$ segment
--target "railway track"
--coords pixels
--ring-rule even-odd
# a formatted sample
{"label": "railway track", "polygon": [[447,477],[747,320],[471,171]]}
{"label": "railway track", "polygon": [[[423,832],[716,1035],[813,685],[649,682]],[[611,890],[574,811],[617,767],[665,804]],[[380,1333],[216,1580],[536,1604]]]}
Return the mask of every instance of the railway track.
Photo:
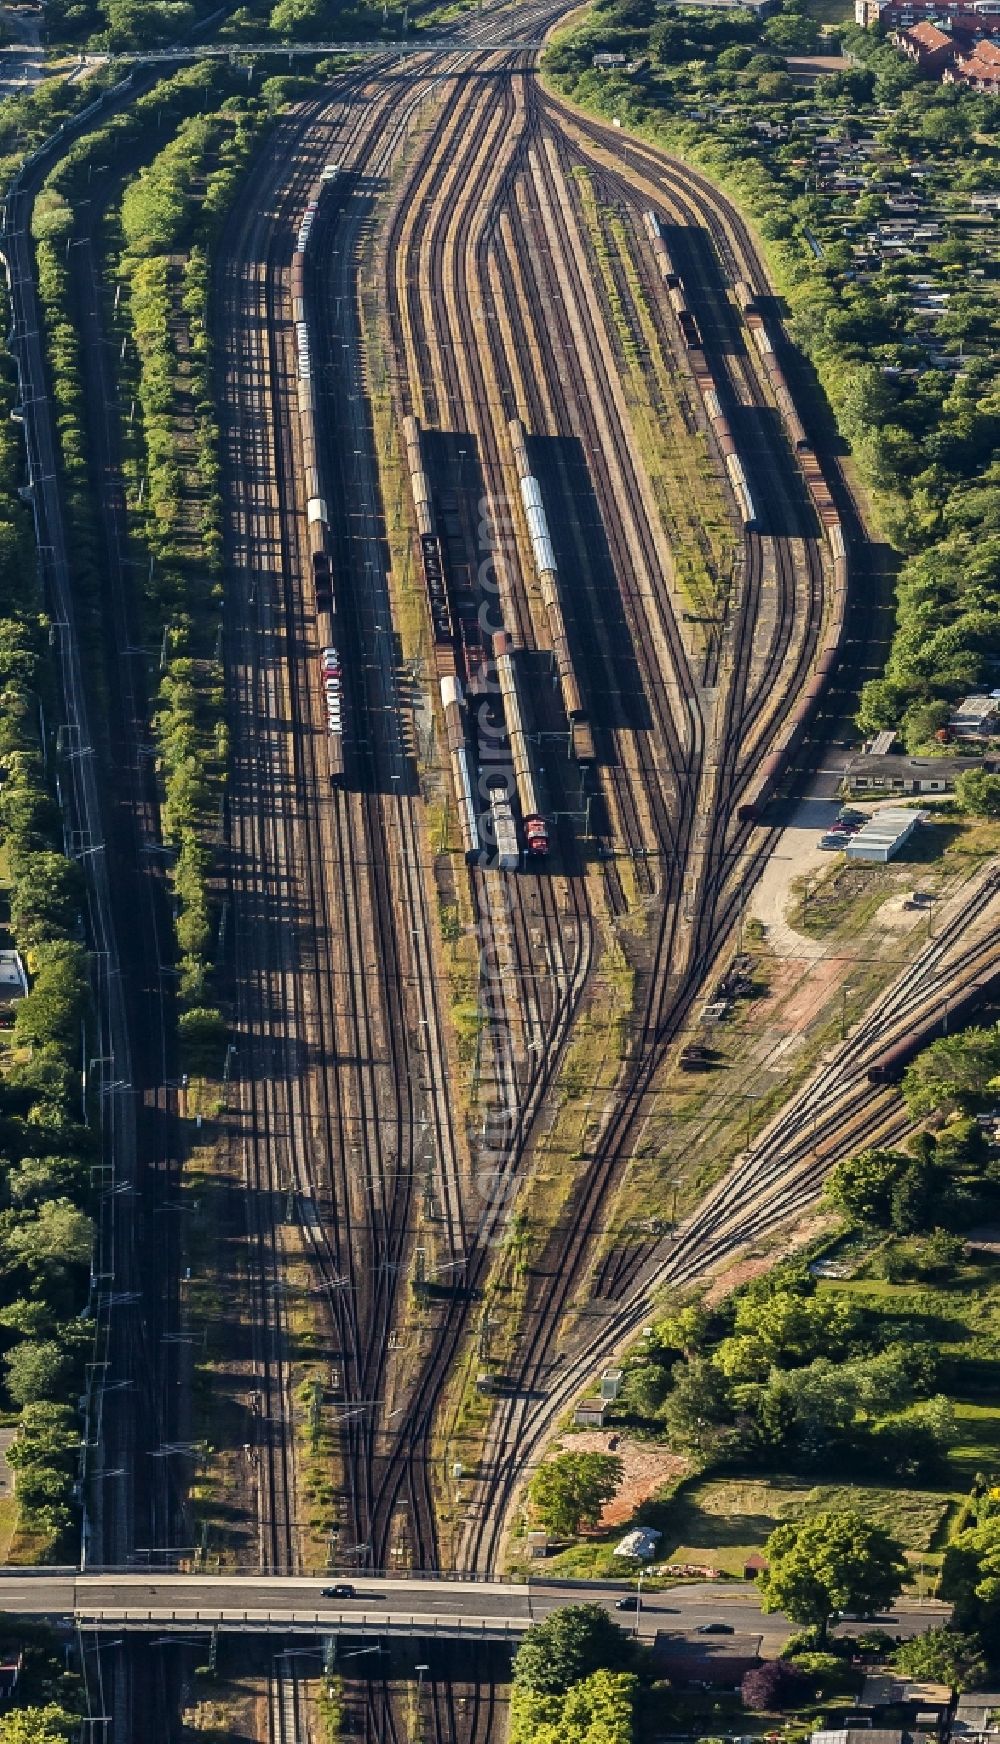
{"label": "railway track", "polygon": [[[560,1067],[594,986],[602,933],[638,899],[650,918],[628,1048],[614,1071],[575,1193],[529,1277],[518,1341],[493,1415],[461,1557],[474,1570],[495,1566],[522,1477],[592,1369],[642,1323],[653,1289],[692,1278],[809,1204],[835,1156],[906,1125],[894,1091],[861,1092],[876,1047],[925,1017],[936,997],[993,966],[991,885],[968,893],[946,941],[935,941],[669,1240],[601,1253],[609,1205],[656,1106],[658,1079],[774,841],[736,811],[812,669],[828,609],[829,579],[811,511],[776,423],[774,389],[728,297],[729,280],[767,290],[746,226],[705,179],[540,95],[523,56],[482,55],[474,78],[428,61],[400,86],[376,65],[348,73],[281,123],[222,237],[213,292],[226,456],[228,575],[224,645],[234,753],[226,826],[230,982],[238,1033],[234,1154],[246,1208],[246,1260],[253,1298],[244,1417],[259,1564],[287,1572],[328,1562],[440,1561],[435,1470],[446,1385],[472,1329],[511,1207],[555,1110]],[[601,912],[585,875],[584,848],[567,821],[546,875],[469,867],[467,896],[484,953],[503,967],[482,1077],[500,1128],[493,1183],[480,1180],[452,1095],[421,787],[396,644],[357,286],[371,236],[387,274],[398,405],[438,433],[474,444],[474,476],[495,518],[518,491],[507,421],[523,419],[566,572],[578,572],[581,607],[567,614],[599,740],[600,847],[632,856],[631,896],[612,858],[604,862]],[[641,296],[659,349],[683,377],[686,365],[640,225],[648,208],[685,232],[684,281],[702,316],[705,350],[736,435],[762,442],[748,468],[759,517],[743,530],[740,579],[708,637],[686,626],[668,538],[631,432],[618,311],[636,328]],[[321,382],[317,412],[344,665],[347,785],[331,789],[303,489],[290,280],[291,245],[310,189],[333,162],[345,180],[316,219],[306,297]],[[303,1516],[302,1385],[315,1373],[338,1445],[341,1516],[327,1545]],[[422,1692],[432,1737],[482,1744],[497,1722],[493,1682],[432,1677]],[[429,1320],[432,1346],[401,1357],[391,1346],[417,1253],[426,1242],[460,1281]],[[516,650],[544,658],[549,636],[515,532],[499,561],[498,599]],[[595,274],[579,174],[622,216],[630,265]],[[267,1716],[273,1744],[287,1744],[305,1725],[301,1686],[286,1666],[270,1682]],[[365,1723],[371,1741],[405,1736],[389,1677],[367,1684]],[[437,104],[383,225],[376,194],[389,184],[417,115]],[[680,402],[693,430],[707,427],[688,378]],[[554,733],[560,705],[542,695],[538,718]],[[310,1303],[310,1358],[300,1352],[302,1299]],[[582,1314],[578,1294],[589,1277],[597,1300]],[[570,506],[585,481],[587,524]]]}
{"label": "railway track", "polygon": [[[400,347],[420,385],[413,390],[424,412],[440,403],[476,435],[488,484],[503,479],[503,461],[492,434],[498,405],[518,411],[513,364],[495,363],[492,381],[483,375],[481,335],[469,310],[498,283],[509,299],[503,329],[556,334],[544,405],[537,391],[528,411],[540,420],[554,411],[557,423],[567,418],[567,385],[572,385],[583,422],[582,435],[602,484],[601,509],[612,526],[622,501],[641,527],[642,485],[610,470],[605,457],[629,449],[624,424],[610,428],[606,409],[617,401],[606,362],[609,349],[586,280],[578,238],[570,235],[557,175],[566,168],[551,138],[545,140],[537,103],[529,93],[517,143],[507,127],[505,170],[489,156],[489,109],[474,97],[456,105],[436,157],[428,150],[411,184],[425,202],[436,188],[447,187],[447,162],[460,154],[468,167],[463,198],[435,228],[422,203],[409,225],[410,249],[395,277],[407,287],[398,304]],[[794,689],[809,665],[811,627],[821,616],[821,569],[815,560],[799,570],[786,542],[774,540],[783,592],[775,636],[749,696],[750,653],[757,610],[751,586],[737,630],[742,673],[721,741],[725,778],[717,784],[713,831],[698,842],[691,829],[699,774],[678,734],[660,673],[648,674],[648,685],[660,709],[657,724],[674,757],[670,777],[677,826],[665,808],[665,786],[643,797],[661,806],[657,845],[665,866],[666,900],[639,1046],[637,1079],[618,1100],[625,1111],[607,1151],[634,1120],[658,1059],[676,1031],[725,932],[717,914],[688,930],[677,895],[694,865],[699,883],[717,894],[733,869],[725,837],[738,787],[739,727],[766,698],[780,708],[780,678]],[[551,1342],[570,1288],[594,1231],[612,1171],[608,1170],[585,1219],[556,1238],[565,1245],[546,1266],[547,1322],[533,1329],[524,1368],[513,1375],[513,1391],[525,1390],[551,1363]],[[665,641],[673,659],[676,688],[686,700],[695,687],[660,564],[659,623],[650,632],[648,592],[636,586],[633,601],[644,647]],[[499,208],[520,165],[527,163],[532,178],[514,213]],[[517,1439],[518,1405],[502,1403],[495,1438],[500,1445]],[[749,362],[733,385],[733,398],[760,396],[760,384]],[[478,228],[478,277],[471,289],[468,236]],[[618,534],[617,567],[627,573],[631,528]],[[795,651],[781,622],[789,618],[807,627]],[[674,972],[678,943],[687,949],[691,965],[687,975]],[[656,556],[639,533],[638,547],[648,572]],[[775,521],[789,513],[788,498],[776,491]],[[433,362],[440,380],[425,386],[420,372]],[[506,225],[511,241],[505,258],[496,242]],[[524,638],[526,613],[514,604],[517,628]],[[500,259],[495,280],[488,281],[493,248]],[[436,344],[426,331],[434,322],[443,329]],[[696,718],[693,736],[704,735],[704,720]],[[455,307],[455,323],[449,330],[445,312]],[[551,250],[552,264],[546,275],[545,250]],[[602,407],[603,426],[591,410]]]}

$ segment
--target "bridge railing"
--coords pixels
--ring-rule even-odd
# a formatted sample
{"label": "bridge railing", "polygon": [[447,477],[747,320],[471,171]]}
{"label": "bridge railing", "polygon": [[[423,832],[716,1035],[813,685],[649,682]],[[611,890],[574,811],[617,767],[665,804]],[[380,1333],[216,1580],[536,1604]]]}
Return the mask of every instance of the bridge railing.
{"label": "bridge railing", "polygon": [[309,1611],[274,1612],[265,1609],[169,1608],[103,1607],[99,1609],[78,1608],[73,1619],[79,1629],[92,1632],[124,1628],[131,1630],[214,1630],[238,1632],[323,1633],[377,1634],[382,1637],[447,1636],[452,1638],[505,1640],[519,1638],[530,1625],[530,1618],[474,1618],[421,1613],[405,1616],[387,1616],[383,1613],[358,1613]]}

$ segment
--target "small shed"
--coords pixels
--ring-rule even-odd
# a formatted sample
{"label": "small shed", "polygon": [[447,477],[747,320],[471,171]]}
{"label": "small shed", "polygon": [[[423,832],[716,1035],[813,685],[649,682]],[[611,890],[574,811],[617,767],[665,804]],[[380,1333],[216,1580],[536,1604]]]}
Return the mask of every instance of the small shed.
{"label": "small shed", "polygon": [[992,1692],[986,1691],[974,1691],[960,1695],[951,1724],[951,1736],[953,1740],[961,1740],[963,1744],[994,1744],[1000,1736],[1000,1690]]}
{"label": "small shed", "polygon": [[849,861],[886,863],[898,853],[922,820],[922,813],[902,807],[883,807],[846,843],[846,856]]}
{"label": "small shed", "polygon": [[743,1578],[748,1581],[755,1582],[759,1574],[767,1570],[769,1566],[768,1559],[761,1553],[755,1552],[746,1559],[743,1566]]}
{"label": "small shed", "polygon": [[540,1560],[548,1556],[549,1550],[549,1536],[544,1530],[531,1530],[526,1533],[525,1542],[527,1555],[530,1560]]}
{"label": "small shed", "polygon": [[818,1731],[812,1734],[808,1744],[908,1744],[908,1735],[902,1728],[894,1729],[848,1727],[843,1729]]}
{"label": "small shed", "polygon": [[574,1410],[574,1422],[578,1427],[603,1429],[607,1408],[606,1402],[600,1398],[593,1398],[582,1401]]}
{"label": "small shed", "polygon": [[865,1679],[862,1695],[862,1706],[874,1709],[905,1706],[921,1710],[924,1716],[930,1716],[927,1723],[933,1730],[951,1707],[953,1692],[950,1685],[926,1680],[908,1678],[900,1674],[889,1671],[872,1674]]}
{"label": "small shed", "polygon": [[952,732],[959,737],[988,737],[1000,732],[1000,700],[990,695],[979,694],[964,698],[952,711],[949,722]]}
{"label": "small shed", "polygon": [[613,1368],[603,1371],[600,1380],[600,1391],[601,1399],[608,1402],[612,1402],[618,1398],[620,1392],[623,1372],[620,1368]]}

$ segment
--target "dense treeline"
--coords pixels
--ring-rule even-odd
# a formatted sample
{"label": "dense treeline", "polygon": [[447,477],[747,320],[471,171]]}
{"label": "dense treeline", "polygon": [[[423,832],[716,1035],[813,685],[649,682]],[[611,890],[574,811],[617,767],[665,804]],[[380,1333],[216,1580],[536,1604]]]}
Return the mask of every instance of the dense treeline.
{"label": "dense treeline", "polygon": [[20,1433],[8,1456],[17,1471],[17,1503],[23,1546],[43,1555],[57,1553],[73,1521],[72,1493],[80,1447],[79,1421],[69,1403],[82,1392],[83,1366],[92,1346],[92,1329],[84,1316],[93,1239],[91,1177],[94,1149],[82,1116],[80,1063],[90,1008],[87,952],[81,941],[82,878],[78,864],[63,853],[61,817],[54,797],[47,721],[55,712],[46,626],[36,576],[29,517],[16,495],[23,471],[16,425],[10,420],[15,385],[7,372],[0,376],[0,829],[9,917],[8,934],[30,973],[30,991],[16,1006],[0,1057],[0,1343],[4,1407],[16,1411]]}
{"label": "dense treeline", "polygon": [[68,264],[77,204],[97,169],[145,154],[152,124],[169,142],[131,179],[103,240],[116,261],[123,291],[121,314],[135,347],[126,360],[124,386],[133,392],[140,415],[137,447],[128,460],[133,535],[143,543],[145,640],[163,646],[162,673],[153,722],[162,778],[162,833],[175,852],[171,869],[181,970],[182,1030],[191,1042],[191,1064],[217,1066],[222,1017],[204,1002],[214,928],[209,891],[228,752],[218,638],[221,625],[221,508],[217,422],[211,395],[211,359],[207,327],[208,249],[247,161],[254,137],[292,87],[289,81],[268,80],[258,97],[232,94],[235,77],[220,67],[200,66],[181,72],[73,148],[53,172],[35,206],[34,229],[69,513],[74,531],[75,570],[84,595],[97,602],[101,591],[101,534],[86,457],[86,410]]}
{"label": "dense treeline", "polygon": [[[857,64],[808,88],[791,82],[782,56],[816,47],[815,28],[800,0],[785,0],[779,13],[763,23],[747,14],[656,10],[650,0],[599,0],[582,27],[548,53],[547,66],[558,87],[704,166],[755,217],[790,314],[791,334],[810,357],[889,537],[906,557],[899,580],[898,627],[885,677],[866,685],[858,722],[865,731],[901,724],[910,749],[929,747],[954,698],[993,682],[1000,644],[1000,429],[995,262],[978,248],[974,228],[960,226],[930,244],[923,259],[888,259],[870,280],[856,270],[850,239],[885,214],[884,180],[941,202],[996,186],[998,103],[992,99],[925,79],[879,37],[850,26],[840,34]],[[854,135],[874,121],[883,155],[869,166],[870,191],[855,192],[831,217],[809,151],[809,127],[828,125],[834,116]],[[913,286],[930,272],[951,298],[928,345]],[[591,54],[604,49],[624,51],[640,62],[630,76],[593,70]],[[788,128],[787,138],[756,133],[757,126]],[[964,353],[959,370],[940,361]],[[984,272],[977,285],[968,276],[974,266]]]}

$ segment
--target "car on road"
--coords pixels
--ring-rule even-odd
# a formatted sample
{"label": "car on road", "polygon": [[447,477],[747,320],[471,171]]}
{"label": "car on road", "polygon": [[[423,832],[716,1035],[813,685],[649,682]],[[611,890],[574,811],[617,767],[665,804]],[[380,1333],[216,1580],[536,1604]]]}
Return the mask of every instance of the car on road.
{"label": "car on road", "polygon": [[341,1583],[321,1589],[321,1596],[329,1598],[346,1599],[352,1599],[356,1597],[356,1592],[353,1585],[346,1583]]}
{"label": "car on road", "polygon": [[628,1594],[619,1599],[615,1603],[615,1609],[621,1611],[636,1611],[639,1607],[639,1599],[637,1594]]}
{"label": "car on road", "polygon": [[700,1635],[729,1635],[735,1632],[733,1626],[720,1622],[712,1622],[698,1626],[694,1632]]}
{"label": "car on road", "polygon": [[832,834],[824,834],[820,839],[818,844],[821,849],[832,851],[841,851],[845,848],[846,838],[843,834],[836,835]]}

